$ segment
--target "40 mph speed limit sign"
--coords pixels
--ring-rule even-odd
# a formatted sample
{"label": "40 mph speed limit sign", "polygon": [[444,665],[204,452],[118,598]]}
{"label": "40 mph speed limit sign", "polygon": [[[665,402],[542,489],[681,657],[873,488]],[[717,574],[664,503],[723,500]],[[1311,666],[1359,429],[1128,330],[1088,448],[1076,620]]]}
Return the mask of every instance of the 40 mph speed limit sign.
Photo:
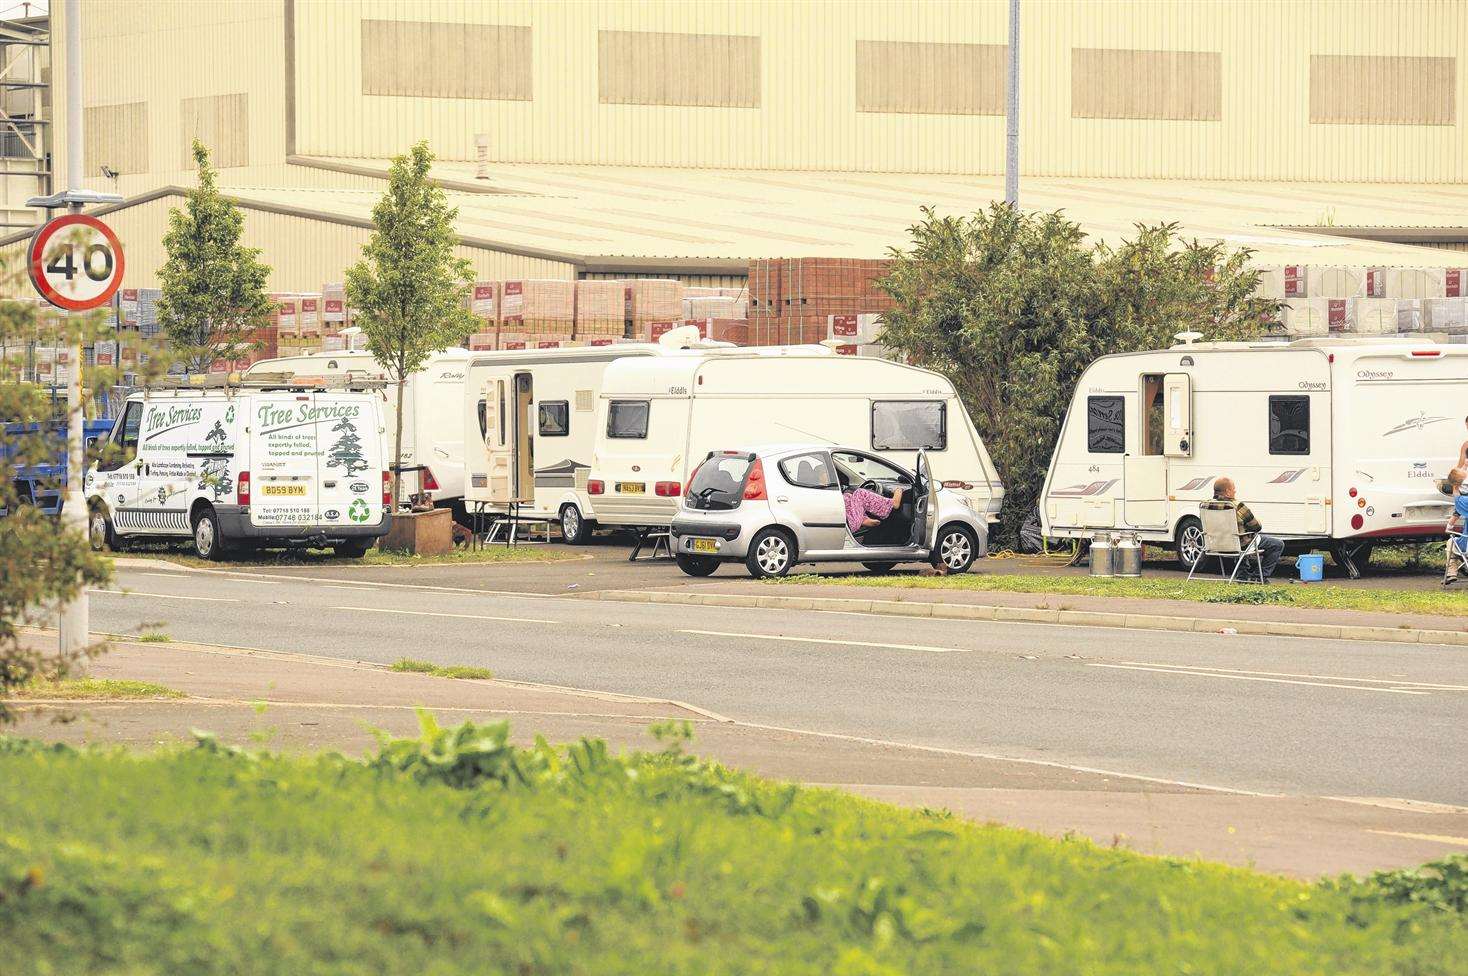
{"label": "40 mph speed limit sign", "polygon": [[111,300],[122,282],[124,267],[123,251],[118,238],[111,228],[95,217],[82,214],[70,214],[53,219],[41,227],[31,239],[28,255],[29,277],[39,294],[52,304],[67,311],[85,311],[105,305]]}

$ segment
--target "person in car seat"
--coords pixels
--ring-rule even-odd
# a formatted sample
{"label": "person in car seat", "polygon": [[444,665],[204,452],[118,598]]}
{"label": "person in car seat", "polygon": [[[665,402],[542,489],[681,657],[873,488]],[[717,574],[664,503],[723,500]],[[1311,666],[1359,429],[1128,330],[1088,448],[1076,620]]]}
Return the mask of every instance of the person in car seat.
{"label": "person in car seat", "polygon": [[862,529],[874,527],[891,515],[894,510],[900,509],[903,492],[903,487],[896,487],[890,499],[883,495],[865,488],[859,488],[843,491],[843,498],[848,529],[854,535]]}

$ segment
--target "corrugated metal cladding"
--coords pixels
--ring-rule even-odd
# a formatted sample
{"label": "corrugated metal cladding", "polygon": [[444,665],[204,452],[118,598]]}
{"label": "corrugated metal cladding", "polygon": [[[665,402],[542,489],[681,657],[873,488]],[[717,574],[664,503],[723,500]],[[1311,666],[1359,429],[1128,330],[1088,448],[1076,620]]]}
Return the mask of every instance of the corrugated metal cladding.
{"label": "corrugated metal cladding", "polygon": [[602,272],[590,272],[579,275],[582,280],[627,280],[635,278],[665,278],[677,280],[688,286],[702,287],[745,288],[748,284],[748,275],[688,274],[661,274]]}
{"label": "corrugated metal cladding", "polygon": [[[280,0],[230,3],[142,2],[135,0],[85,0],[83,25],[85,66],[83,101],[90,118],[93,108],[128,103],[144,104],[146,124],[129,124],[127,137],[143,144],[150,172],[131,177],[112,151],[88,133],[86,173],[94,188],[131,195],[173,183],[189,185],[195,180],[191,158],[184,151],[195,131],[208,141],[218,163],[237,168],[229,178],[259,183],[269,180],[265,167],[284,168],[286,130],[284,5]],[[63,45],[53,48],[56,105],[65,105]],[[98,166],[103,163],[123,173],[115,183],[99,178]],[[65,173],[64,146],[60,146],[53,170]],[[51,15],[59,27],[64,4],[56,3]]]}
{"label": "corrugated metal cladding", "polygon": [[1414,246],[1425,247],[1438,249],[1464,252],[1468,252],[1468,240],[1458,241],[1439,241],[1407,242]]}
{"label": "corrugated metal cladding", "polygon": [[[1002,68],[1007,34],[1006,0],[828,0],[821,2],[614,0],[595,4],[494,0],[295,0],[297,149],[308,155],[385,158],[424,136],[449,159],[474,159],[476,132],[489,135],[491,157],[502,161],[731,168],[997,173],[1003,166]],[[1023,166],[1033,175],[1199,179],[1360,180],[1442,182],[1468,180],[1464,57],[1468,57],[1468,4],[1457,0],[1280,0],[1268,3],[1192,2],[1185,0],[1050,0],[1023,4]],[[530,101],[488,96],[420,99],[363,94],[368,79],[399,77],[416,48],[369,43],[378,21],[410,21],[469,36],[482,26],[529,31]],[[491,43],[455,84],[501,86]]]}
{"label": "corrugated metal cladding", "polygon": [[104,165],[120,173],[134,174],[147,172],[150,168],[149,149],[148,103],[134,102],[86,107],[83,112],[84,170],[89,175],[98,174]]}
{"label": "corrugated metal cladding", "polygon": [[[371,233],[369,229],[305,217],[276,213],[245,206],[243,243],[263,250],[262,258],[273,267],[268,284],[271,291],[318,291],[324,283],[342,281],[344,268],[358,258]],[[104,214],[104,218],[126,244],[128,287],[158,287],[157,271],[166,258],[162,243],[171,209],[184,205],[183,197],[168,196]],[[478,279],[533,278],[575,279],[575,268],[572,264],[507,254],[478,247],[458,246],[455,254],[469,260]],[[6,250],[25,247],[23,242]]]}
{"label": "corrugated metal cladding", "polygon": [[362,95],[377,95],[529,101],[533,96],[531,33],[528,27],[487,24],[443,23],[365,19],[361,24]]}

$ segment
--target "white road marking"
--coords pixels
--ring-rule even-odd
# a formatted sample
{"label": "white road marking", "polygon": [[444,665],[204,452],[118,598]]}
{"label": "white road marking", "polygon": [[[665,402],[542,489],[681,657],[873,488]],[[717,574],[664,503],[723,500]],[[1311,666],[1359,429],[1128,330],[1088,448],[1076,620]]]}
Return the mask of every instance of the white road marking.
{"label": "white road marking", "polygon": [[1403,688],[1382,688],[1359,685],[1265,677],[1243,674],[1194,671],[1173,667],[1162,667],[1125,664],[1114,664],[1094,662],[1087,662],[1085,666],[1092,667],[1152,672],[1196,677],[1226,679],[1334,688],[1355,691],[1412,695],[1429,695],[1428,691]]}
{"label": "white road marking", "polygon": [[375,592],[369,587],[360,586],[354,585],[330,584],[322,584],[323,588],[329,588],[353,591],[356,592]]}
{"label": "white road marking", "polygon": [[959,652],[968,652],[970,649],[938,646],[869,642],[769,634],[724,632],[701,630],[679,630],[678,633],[731,638],[782,641],[847,646],[942,653]]}
{"label": "white road marking", "polygon": [[514,622],[554,624],[560,622],[548,619],[435,612],[406,610],[402,609],[335,606],[328,609],[365,612],[389,613],[420,616],[506,622]]}
{"label": "white road marking", "polygon": [[141,572],[137,575],[169,579],[184,580],[190,579],[187,575],[178,573],[167,573],[145,572]]}
{"label": "white road marking", "polygon": [[1453,685],[1414,681],[1403,679],[1376,679],[1334,675],[1324,675],[1304,673],[1291,673],[1186,665],[1161,664],[1152,662],[1125,661],[1120,663],[1128,665],[1164,667],[1174,669],[1203,672],[1216,672],[1241,675],[1257,675],[1282,678],[1298,678],[1322,681],[1349,682],[1364,684],[1378,684],[1401,688],[1462,691],[1468,691],[1468,685]]}
{"label": "white road marking", "polygon": [[146,597],[207,602],[242,602],[236,599],[225,598],[156,593],[131,590],[99,589],[87,589],[87,594],[101,594]]}
{"label": "white road marking", "polygon": [[1448,845],[1468,847],[1468,837],[1459,837],[1453,836],[1393,831],[1367,828],[1366,832],[1381,835],[1434,842]]}

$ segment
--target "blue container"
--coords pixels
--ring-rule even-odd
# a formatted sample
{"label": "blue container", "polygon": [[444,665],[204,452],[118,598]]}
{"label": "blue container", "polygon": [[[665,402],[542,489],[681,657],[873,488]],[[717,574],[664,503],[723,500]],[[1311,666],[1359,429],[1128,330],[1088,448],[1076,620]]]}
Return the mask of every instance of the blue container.
{"label": "blue container", "polygon": [[1304,582],[1314,582],[1323,580],[1323,554],[1311,553],[1298,556],[1296,561],[1300,580]]}

